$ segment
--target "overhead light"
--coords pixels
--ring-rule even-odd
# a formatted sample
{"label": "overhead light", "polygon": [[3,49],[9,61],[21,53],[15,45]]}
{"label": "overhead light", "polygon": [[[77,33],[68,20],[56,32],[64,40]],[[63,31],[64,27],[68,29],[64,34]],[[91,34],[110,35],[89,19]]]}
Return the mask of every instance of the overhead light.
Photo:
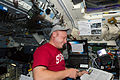
{"label": "overhead light", "polygon": [[16,65],[17,64],[12,64],[14,63],[10,64],[15,67]]}

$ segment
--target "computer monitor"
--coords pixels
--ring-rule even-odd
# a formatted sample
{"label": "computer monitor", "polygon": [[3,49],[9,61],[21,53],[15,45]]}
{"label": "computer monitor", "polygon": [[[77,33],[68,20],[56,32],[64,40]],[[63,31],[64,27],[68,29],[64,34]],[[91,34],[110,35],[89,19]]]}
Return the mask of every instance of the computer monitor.
{"label": "computer monitor", "polygon": [[68,56],[68,67],[72,67],[76,68],[80,69],[78,68],[82,69],[86,69],[90,66],[88,64],[89,60],[88,53],[88,49],[87,40],[72,40],[68,41],[68,46],[67,46],[69,58]]}
{"label": "computer monitor", "polygon": [[68,53],[71,55],[87,55],[88,53],[88,47],[87,40],[72,40],[68,41],[68,47],[67,45]]}

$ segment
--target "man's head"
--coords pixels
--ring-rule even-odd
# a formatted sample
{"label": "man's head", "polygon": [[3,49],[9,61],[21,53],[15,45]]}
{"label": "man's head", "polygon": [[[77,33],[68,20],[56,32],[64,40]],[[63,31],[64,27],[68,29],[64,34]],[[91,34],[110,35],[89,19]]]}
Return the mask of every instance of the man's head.
{"label": "man's head", "polygon": [[55,25],[51,30],[50,35],[49,33],[50,37],[50,43],[56,47],[57,48],[63,48],[63,46],[67,41],[67,35],[71,33],[71,29],[66,28],[59,25]]}

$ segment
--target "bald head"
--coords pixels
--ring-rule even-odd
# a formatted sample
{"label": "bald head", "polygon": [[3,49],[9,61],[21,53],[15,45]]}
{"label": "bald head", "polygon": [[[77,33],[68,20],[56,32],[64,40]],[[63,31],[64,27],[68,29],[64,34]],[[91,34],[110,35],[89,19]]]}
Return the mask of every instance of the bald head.
{"label": "bald head", "polygon": [[67,32],[65,31],[57,31],[59,30],[55,31],[51,34],[50,41],[49,43],[56,47],[57,48],[63,48],[63,46],[67,41]]}

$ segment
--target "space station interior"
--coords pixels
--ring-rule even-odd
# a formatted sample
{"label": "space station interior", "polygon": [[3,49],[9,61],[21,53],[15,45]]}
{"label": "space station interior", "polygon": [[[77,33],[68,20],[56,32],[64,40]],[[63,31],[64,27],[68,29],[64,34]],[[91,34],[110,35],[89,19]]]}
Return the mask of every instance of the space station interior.
{"label": "space station interior", "polygon": [[[120,80],[120,25],[120,0],[0,0],[0,80],[33,80],[32,77],[33,77],[32,72],[33,55],[36,48],[44,44],[49,41],[49,35],[48,35],[51,30],[52,26],[57,24],[62,25],[71,29],[72,33],[68,35],[67,42],[64,46],[64,48],[59,50],[63,53],[66,64],[66,67],[71,68],[76,68],[80,70],[86,70],[90,67],[92,67],[105,71],[112,73],[114,75],[114,79],[112,80]],[[80,78],[75,79],[80,80]],[[27,77],[24,79],[22,78]],[[71,80],[73,79],[68,79]]]}

